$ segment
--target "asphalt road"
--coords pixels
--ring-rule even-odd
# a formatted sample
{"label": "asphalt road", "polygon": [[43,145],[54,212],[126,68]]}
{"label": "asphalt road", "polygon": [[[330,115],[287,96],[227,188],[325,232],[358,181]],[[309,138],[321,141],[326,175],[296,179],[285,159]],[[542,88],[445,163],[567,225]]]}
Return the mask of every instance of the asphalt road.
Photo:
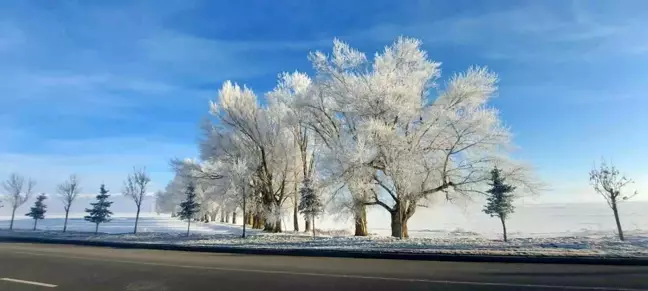
{"label": "asphalt road", "polygon": [[0,290],[25,291],[81,291],[126,290],[130,291],[211,290],[258,290],[269,291],[306,290],[310,291],[327,290],[489,290],[648,290],[648,267],[486,263],[473,263],[301,257],[199,253],[70,246],[8,243],[0,243]]}

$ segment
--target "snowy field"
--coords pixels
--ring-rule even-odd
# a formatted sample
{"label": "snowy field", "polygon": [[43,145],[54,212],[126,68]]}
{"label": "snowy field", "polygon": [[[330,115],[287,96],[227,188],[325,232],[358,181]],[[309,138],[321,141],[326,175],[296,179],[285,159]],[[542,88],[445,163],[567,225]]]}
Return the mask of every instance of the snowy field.
{"label": "snowy field", "polygon": [[[113,221],[100,227],[101,234],[93,236],[94,225],[83,220],[80,214],[73,214],[68,224],[69,233],[62,234],[63,220],[61,215],[51,215],[40,223],[36,232],[31,231],[33,220],[19,216],[14,225],[15,232],[8,233],[8,216],[0,217],[0,235],[41,236],[92,240],[226,246],[252,248],[373,250],[388,251],[478,254],[496,254],[572,256],[599,256],[648,257],[648,215],[646,211],[647,202],[624,204],[622,215],[628,241],[620,242],[615,236],[614,221],[610,212],[604,205],[592,204],[555,205],[541,204],[518,207],[518,213],[510,220],[510,242],[506,243],[500,241],[499,225],[497,220],[481,215],[469,206],[459,207],[454,205],[421,211],[410,224],[410,240],[401,240],[388,237],[389,229],[374,227],[381,224],[388,225],[379,211],[372,211],[369,216],[371,236],[364,238],[351,237],[350,223],[332,219],[320,221],[321,228],[317,238],[312,238],[309,234],[289,232],[278,234],[268,234],[248,229],[249,238],[240,240],[241,226],[224,223],[192,223],[191,237],[184,237],[187,223],[163,214],[146,213],[139,221],[138,235],[131,234],[134,222],[132,215],[125,213],[117,214]],[[293,225],[291,221],[284,221],[284,227]],[[437,226],[425,228],[419,225]]]}

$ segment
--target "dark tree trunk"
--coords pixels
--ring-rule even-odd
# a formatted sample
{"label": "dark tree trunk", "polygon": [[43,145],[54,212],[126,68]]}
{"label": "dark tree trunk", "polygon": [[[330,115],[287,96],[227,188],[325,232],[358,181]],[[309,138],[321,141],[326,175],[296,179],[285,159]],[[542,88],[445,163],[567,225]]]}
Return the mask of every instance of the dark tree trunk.
{"label": "dark tree trunk", "polygon": [[226,223],[230,223],[230,213],[228,212],[226,212],[225,217],[225,221]]}
{"label": "dark tree trunk", "polygon": [[622,242],[623,241],[625,240],[621,224],[618,211],[618,207],[616,201],[613,201],[612,205],[612,209],[614,213],[615,220],[618,232],[619,238]]}
{"label": "dark tree trunk", "polygon": [[356,211],[354,215],[355,229],[355,236],[367,236],[368,234],[367,224],[366,213],[366,207],[363,205],[356,205]]}
{"label": "dark tree trunk", "polygon": [[[134,229],[134,234],[138,233],[137,232],[137,230],[139,218],[141,207],[141,205],[138,205],[137,208],[135,224]],[[67,217],[67,214],[66,215]]]}
{"label": "dark tree trunk", "polygon": [[390,213],[391,221],[391,236],[394,237],[400,238],[402,235],[402,225],[401,220],[399,214],[401,214],[397,211],[394,211]]}
{"label": "dark tree trunk", "polygon": [[65,215],[64,226],[63,231],[65,234],[67,227],[68,218],[69,212],[69,208],[64,211],[66,212]]}
{"label": "dark tree trunk", "polygon": [[[245,211],[243,211],[243,215],[242,232],[242,238],[245,238],[246,236],[246,229],[248,218],[248,213]],[[245,206],[244,204],[244,208],[245,210]]]}
{"label": "dark tree trunk", "polygon": [[186,236],[189,236],[190,232],[190,230],[191,220],[193,219],[189,218],[188,220],[188,224]]}
{"label": "dark tree trunk", "polygon": [[211,219],[209,220],[213,221],[216,221],[217,215],[217,211],[213,211],[212,213],[211,211]]}
{"label": "dark tree trunk", "polygon": [[390,213],[391,215],[391,237],[405,238],[409,238],[407,224],[409,217],[404,214],[404,210],[399,211],[397,207],[397,210]]}
{"label": "dark tree trunk", "polygon": [[293,203],[293,227],[295,232],[299,232],[299,216],[298,211],[299,193],[297,183],[295,183],[295,189]]}
{"label": "dark tree trunk", "polygon": [[315,220],[315,219],[313,216],[312,223],[313,227],[312,228],[313,237],[317,236],[316,235]]}
{"label": "dark tree trunk", "polygon": [[237,224],[237,214],[235,210],[232,214],[232,224]]}
{"label": "dark tree trunk", "polygon": [[503,230],[503,238],[504,242],[507,242],[508,240],[507,236],[507,232],[505,220],[503,217],[500,217],[501,222]]}
{"label": "dark tree trunk", "polygon": [[299,219],[297,203],[295,203],[293,211],[293,227],[295,232],[298,232],[299,230]]}
{"label": "dark tree trunk", "polygon": [[274,228],[273,228],[272,232],[277,233],[283,232],[282,231],[282,223],[280,218],[276,220],[274,224]]}
{"label": "dark tree trunk", "polygon": [[12,210],[12,214],[11,219],[10,226],[9,230],[12,230],[13,228],[15,214],[17,207],[14,207]]}
{"label": "dark tree trunk", "polygon": [[251,225],[255,224],[254,223],[254,217],[252,212],[250,211],[251,212],[247,212],[246,218],[247,216],[246,224]]}
{"label": "dark tree trunk", "polygon": [[263,230],[269,232],[273,232],[275,228],[274,223],[271,222],[273,221],[267,220],[266,220],[264,224]]}
{"label": "dark tree trunk", "polygon": [[256,229],[263,229],[265,226],[265,220],[262,215],[258,213],[254,215],[253,228]]}
{"label": "dark tree trunk", "polygon": [[34,230],[35,232],[36,228],[38,219],[34,219],[33,231]]}
{"label": "dark tree trunk", "polygon": [[311,223],[309,219],[306,218],[304,219],[305,223],[305,232],[307,232],[311,231]]}
{"label": "dark tree trunk", "polygon": [[95,231],[95,235],[99,233],[98,232],[99,223],[96,223]]}

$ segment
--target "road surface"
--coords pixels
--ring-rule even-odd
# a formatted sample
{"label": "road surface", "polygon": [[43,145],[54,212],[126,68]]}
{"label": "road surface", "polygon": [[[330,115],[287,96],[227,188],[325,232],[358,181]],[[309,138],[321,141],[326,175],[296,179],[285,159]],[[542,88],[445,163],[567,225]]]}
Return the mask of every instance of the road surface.
{"label": "road surface", "polygon": [[0,290],[25,291],[99,291],[108,290],[147,291],[196,290],[200,291],[221,290],[255,290],[270,291],[305,290],[309,291],[332,290],[508,290],[648,290],[648,267],[636,266],[606,266],[527,264],[447,262],[303,257],[200,253],[167,251],[119,249],[60,245],[48,245],[13,243],[0,243]]}

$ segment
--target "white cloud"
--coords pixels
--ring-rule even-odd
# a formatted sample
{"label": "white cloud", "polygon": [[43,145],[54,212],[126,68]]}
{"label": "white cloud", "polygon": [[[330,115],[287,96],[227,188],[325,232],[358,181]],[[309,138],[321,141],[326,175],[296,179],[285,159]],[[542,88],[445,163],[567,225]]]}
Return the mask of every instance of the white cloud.
{"label": "white cloud", "polygon": [[38,182],[36,190],[40,192],[54,193],[57,185],[66,179],[71,174],[77,174],[81,180],[84,193],[91,193],[103,183],[110,187],[115,193],[120,191],[124,177],[132,171],[132,167],[146,167],[152,176],[151,191],[163,188],[172,177],[172,173],[168,165],[170,159],[176,157],[194,157],[197,153],[195,145],[191,143],[185,144],[170,143],[143,138],[105,138],[101,139],[75,140],[53,140],[44,142],[39,148],[47,149],[48,154],[20,153],[0,153],[0,179],[6,178],[10,173],[15,172],[33,178]]}
{"label": "white cloud", "polygon": [[359,39],[381,42],[389,42],[399,35],[405,35],[421,38],[426,45],[439,46],[459,46],[470,47],[486,58],[534,61],[568,61],[615,55],[632,55],[645,53],[648,46],[648,31],[644,29],[648,24],[646,20],[641,18],[603,17],[590,11],[590,7],[576,6],[565,14],[563,9],[552,9],[548,5],[525,5],[524,7],[474,15],[453,16],[437,20],[416,22],[412,24],[382,24],[348,35],[345,39],[352,41]]}

